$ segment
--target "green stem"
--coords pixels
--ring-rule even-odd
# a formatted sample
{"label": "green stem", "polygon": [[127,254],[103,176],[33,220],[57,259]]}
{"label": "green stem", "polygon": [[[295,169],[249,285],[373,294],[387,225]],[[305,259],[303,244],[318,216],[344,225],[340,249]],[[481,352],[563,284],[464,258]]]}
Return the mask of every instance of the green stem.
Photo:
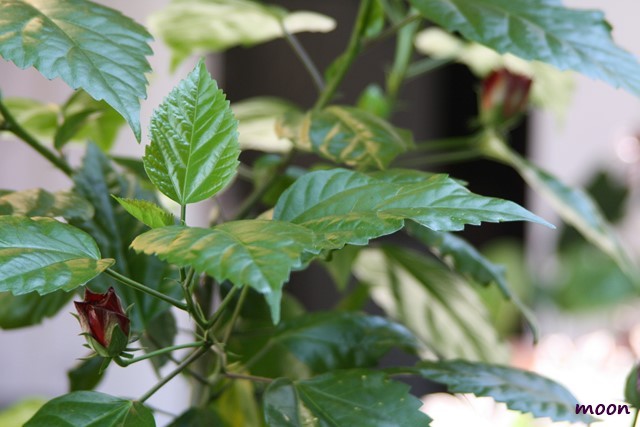
{"label": "green stem", "polygon": [[228,328],[225,333],[222,343],[223,345],[227,343],[233,331],[236,322],[249,291],[249,287],[245,285],[245,287],[243,288],[235,308],[230,321]]}
{"label": "green stem", "polygon": [[233,299],[235,295],[239,288],[238,289],[235,285],[227,294],[220,304],[216,311],[212,316],[207,323],[207,329],[211,329],[227,307]]}
{"label": "green stem", "polygon": [[304,48],[299,42],[297,38],[287,30],[282,20],[279,20],[281,28],[287,42],[298,57],[311,77],[317,89],[320,93],[325,89],[325,83],[323,77]]}
{"label": "green stem", "polygon": [[352,64],[360,51],[362,47],[362,36],[366,25],[366,21],[372,4],[372,0],[362,0],[359,9],[354,28],[346,50],[339,60],[338,67],[332,79],[327,84],[315,105],[313,109],[322,109],[330,102]]}
{"label": "green stem", "polygon": [[401,167],[407,167],[428,165],[443,164],[464,161],[478,158],[483,153],[478,149],[470,149],[468,150],[463,150],[441,154],[430,155],[423,157],[414,157],[406,159],[400,159],[395,163]]}
{"label": "green stem", "polygon": [[640,409],[636,408],[635,410],[635,414],[632,422],[631,427],[635,427],[637,424],[639,417],[640,413]]}
{"label": "green stem", "polygon": [[160,349],[146,354],[132,359],[126,360],[121,359],[117,360],[118,364],[125,367],[138,362],[151,358],[173,352],[173,351],[188,348],[201,347],[206,344],[204,341],[198,341],[198,342],[176,345]]}
{"label": "green stem", "polygon": [[452,149],[469,148],[477,143],[478,140],[476,135],[471,136],[457,137],[434,140],[417,143],[415,148],[411,150],[411,152],[422,151],[432,151]]}
{"label": "green stem", "polygon": [[392,36],[406,26],[422,19],[421,15],[417,13],[413,13],[408,15],[404,18],[393,23],[393,25],[389,27],[375,37],[369,39],[364,42],[364,48],[367,48],[375,44]]}
{"label": "green stem", "polygon": [[238,379],[247,380],[255,382],[261,382],[270,383],[274,381],[272,380],[274,379],[265,377],[249,375],[239,374],[226,372],[222,376],[232,379]]}
{"label": "green stem", "polygon": [[279,165],[275,169],[272,175],[263,183],[256,186],[254,190],[240,207],[235,217],[236,220],[245,219],[258,204],[262,198],[286,169],[292,161],[296,151],[292,149],[282,159]]}
{"label": "green stem", "polygon": [[48,149],[18,124],[13,116],[2,102],[0,98],[0,113],[4,118],[2,129],[9,131],[29,145],[57,168],[70,177],[73,175],[73,170],[63,158],[56,155]]}
{"label": "green stem", "polygon": [[207,331],[207,323],[202,312],[202,309],[194,302],[193,298],[193,294],[191,284],[195,275],[195,271],[193,267],[191,267],[186,275],[183,284],[182,282],[183,291],[188,311],[191,315],[196,323],[203,331]]}
{"label": "green stem", "polygon": [[413,63],[408,66],[406,74],[406,79],[407,81],[415,78],[444,66],[454,61],[454,58],[424,58]]}
{"label": "green stem", "polygon": [[407,25],[400,29],[398,33],[394,62],[391,70],[387,78],[386,86],[387,88],[387,100],[390,112],[397,101],[398,95],[406,76],[413,52],[413,44],[415,36],[420,26],[420,21],[410,21],[402,25]]}
{"label": "green stem", "polygon": [[[184,226],[186,225],[186,204],[181,204],[180,207],[180,224]],[[186,275],[184,266],[179,269],[179,275],[180,281],[184,283],[185,281],[185,277]]]}
{"label": "green stem", "polygon": [[208,346],[204,346],[199,348],[193,352],[186,358],[168,375],[161,380],[156,384],[142,396],[140,397],[139,402],[143,403],[159,390],[161,388],[188,367],[192,363],[208,352],[209,350]]}
{"label": "green stem", "polygon": [[114,270],[108,269],[104,272],[109,275],[121,283],[127,286],[140,291],[157,298],[162,300],[184,311],[188,311],[187,305],[173,298],[146,286],[127,277],[122,275]]}

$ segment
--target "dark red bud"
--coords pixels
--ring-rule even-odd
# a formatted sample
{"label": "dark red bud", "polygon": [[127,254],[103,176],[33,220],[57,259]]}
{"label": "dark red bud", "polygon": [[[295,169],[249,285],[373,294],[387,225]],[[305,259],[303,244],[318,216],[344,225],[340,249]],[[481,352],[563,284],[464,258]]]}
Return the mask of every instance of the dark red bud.
{"label": "dark red bud", "polygon": [[130,321],[126,314],[122,308],[120,301],[113,288],[111,288],[104,294],[94,293],[86,288],[84,301],[74,303],[79,315],[79,319],[84,333],[86,333],[107,350],[110,346],[115,326],[118,326],[127,338],[130,331]]}
{"label": "dark red bud", "polygon": [[491,73],[483,82],[481,90],[480,101],[481,118],[484,124],[491,125],[499,125],[517,117],[526,111],[532,82],[530,78],[526,76],[515,74],[505,69],[501,69]]}

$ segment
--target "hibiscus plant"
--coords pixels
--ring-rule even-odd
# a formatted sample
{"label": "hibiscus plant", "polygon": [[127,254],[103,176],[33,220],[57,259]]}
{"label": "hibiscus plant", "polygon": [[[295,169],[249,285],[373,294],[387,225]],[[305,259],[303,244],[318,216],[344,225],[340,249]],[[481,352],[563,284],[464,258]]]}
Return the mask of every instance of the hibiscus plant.
{"label": "hibiscus plant", "polygon": [[[0,192],[0,328],[28,327],[57,314],[75,298],[80,332],[86,337],[90,352],[71,373],[70,392],[46,402],[27,422],[26,426],[155,426],[155,407],[147,400],[176,376],[184,377],[193,388],[192,406],[171,421],[171,426],[428,426],[431,420],[404,380],[413,376],[444,385],[449,392],[491,397],[512,409],[558,421],[591,422],[590,416],[575,413],[576,398],[555,381],[508,365],[504,341],[492,324],[477,289],[494,285],[519,311],[532,341],[537,335],[534,316],[511,289],[502,267],[493,263],[454,232],[486,222],[529,221],[534,228],[554,226],[513,202],[471,193],[467,184],[445,174],[401,167],[404,159],[445,152],[484,157],[511,166],[556,209],[560,216],[630,273],[634,265],[595,204],[584,192],[567,186],[519,155],[506,140],[531,104],[545,106],[544,84],[566,85],[566,72],[579,72],[640,96],[640,66],[633,56],[614,44],[602,12],[564,7],[559,0],[360,0],[348,44],[327,70],[320,70],[294,33],[305,31],[328,32],[336,25],[332,18],[315,12],[294,11],[252,0],[173,0],[149,19],[150,32],[172,50],[172,67],[194,56],[285,38],[319,89],[315,105],[299,106],[272,97],[230,102],[201,59],[154,110],[150,123],[139,123],[140,99],[146,97],[150,33],[143,26],[110,7],[83,0],[0,0],[0,57],[24,69],[33,67],[48,79],[60,78],[74,90],[67,102],[33,121],[36,102],[0,97],[0,133],[24,141],[74,182],[68,191],[52,193],[44,189]],[[492,63],[485,69],[474,69],[484,81],[479,90],[479,116],[467,136],[451,141],[414,142],[410,131],[393,126],[391,119],[404,80],[453,61],[469,63],[468,50],[482,49]],[[385,87],[369,86],[356,107],[340,99],[340,86],[357,57],[377,41],[390,36],[397,40],[394,54],[379,64],[388,69]],[[342,299],[331,312],[307,312],[286,287],[292,274],[314,263],[328,270]],[[141,396],[129,396],[125,383],[117,397],[94,391],[105,372],[151,361],[160,379]],[[214,200],[242,179],[254,188],[237,207],[213,216],[209,227],[193,227],[187,216],[192,203]],[[143,159],[116,157],[110,150],[118,130],[126,124],[146,147]],[[410,355],[416,364],[379,363],[392,348]],[[191,339],[176,341],[176,314],[189,318]],[[68,143],[85,142],[86,151],[80,164],[68,161]],[[377,239],[397,232],[411,235],[411,246],[401,240]],[[264,152],[257,160],[240,161],[243,149]],[[365,301],[372,300],[383,314],[373,315],[363,311]],[[299,153],[314,154],[315,162],[301,167]],[[451,50],[433,49],[446,37]],[[141,141],[141,127],[149,127],[148,141]]]}

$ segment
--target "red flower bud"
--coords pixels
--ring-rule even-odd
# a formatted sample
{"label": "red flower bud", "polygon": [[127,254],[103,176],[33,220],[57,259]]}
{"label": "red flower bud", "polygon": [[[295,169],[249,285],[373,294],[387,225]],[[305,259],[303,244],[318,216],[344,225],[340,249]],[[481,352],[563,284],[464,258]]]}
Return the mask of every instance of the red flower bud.
{"label": "red flower bud", "polygon": [[486,125],[503,125],[512,120],[517,118],[526,111],[532,80],[528,77],[512,73],[504,68],[493,72],[483,81],[481,90],[480,103],[481,120]]}
{"label": "red flower bud", "polygon": [[[86,288],[83,302],[74,302],[82,329],[93,349],[99,354],[106,357],[112,357],[117,355],[125,349],[130,331],[130,321],[126,314],[123,310],[120,301],[112,287],[104,294],[94,293]],[[116,332],[117,328],[121,332]]]}

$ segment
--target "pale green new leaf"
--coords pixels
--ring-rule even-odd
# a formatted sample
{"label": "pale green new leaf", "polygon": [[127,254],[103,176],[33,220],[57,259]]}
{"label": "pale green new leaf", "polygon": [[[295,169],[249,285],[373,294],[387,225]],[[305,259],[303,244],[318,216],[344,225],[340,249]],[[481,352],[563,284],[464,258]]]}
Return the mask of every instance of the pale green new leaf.
{"label": "pale green new leaf", "polygon": [[44,404],[36,414],[26,423],[24,427],[155,427],[155,422],[152,411],[139,402],[122,399],[98,392],[88,391],[77,391],[55,398]]}
{"label": "pale green new leaf", "polygon": [[81,88],[98,100],[103,99],[123,116],[129,123],[137,139],[140,140],[139,99],[146,97],[146,72],[151,71],[146,56],[152,53],[147,43],[150,36],[144,28],[115,10],[84,0],[60,0],[54,1],[32,0],[2,0],[0,19],[0,56],[15,63],[19,67],[24,69],[33,66],[48,79],[60,77],[74,89]]}
{"label": "pale green new leaf", "polygon": [[[326,374],[309,379],[293,382],[283,378],[275,380],[265,391],[265,418],[275,426],[351,427],[381,427],[398,426],[427,427],[431,419],[419,410],[421,405],[420,400],[410,394],[408,385],[388,379],[384,373],[365,370],[346,370]],[[300,404],[304,405],[304,410],[300,409]]]}
{"label": "pale green new leaf", "polygon": [[480,43],[501,53],[510,53],[527,60],[536,60],[548,63],[562,70],[573,70],[631,92],[640,96],[640,65],[635,57],[615,44],[611,36],[611,28],[600,11],[571,9],[563,7],[560,0],[410,0],[411,4],[421,12],[423,16],[451,32],[459,32],[466,39]]}
{"label": "pale green new leaf", "polygon": [[577,400],[565,387],[549,379],[534,373],[506,366],[502,366],[458,360],[433,362],[429,361],[420,362],[417,366],[417,371],[423,376],[433,381],[447,385],[448,391],[452,393],[471,393],[481,397],[486,396],[505,403],[509,409],[530,413],[536,417],[548,417],[555,421],[564,421],[589,423],[595,421],[591,416],[576,413]]}
{"label": "pale green new leaf", "polygon": [[128,199],[112,196],[127,212],[146,225],[151,228],[157,228],[176,224],[175,223],[175,219],[173,215],[154,203],[147,200]]}
{"label": "pale green new leaf", "polygon": [[58,116],[60,112],[59,106],[49,103],[44,103],[37,100],[26,98],[3,98],[2,102],[9,111],[19,125],[33,136],[40,139],[47,140],[52,140],[58,125]]}
{"label": "pale green new leaf", "polygon": [[150,179],[163,194],[182,205],[198,202],[212,196],[224,188],[234,176],[238,163],[239,149],[237,129],[238,124],[223,93],[209,74],[202,59],[191,73],[174,88],[159,107],[154,110],[150,126],[151,144],[147,146],[143,160],[145,168]]}
{"label": "pale green new leaf", "polygon": [[46,402],[44,399],[38,398],[32,398],[20,401],[0,411],[0,424],[4,427],[23,427],[25,422],[29,420]]}
{"label": "pale green new leaf", "polygon": [[77,220],[83,220],[90,219],[94,214],[94,208],[86,199],[74,193],[61,191],[54,193],[50,193],[42,189],[33,189],[13,192],[0,196],[0,215],[22,215],[32,217],[62,217],[66,219]]}
{"label": "pale green new leaf", "polygon": [[405,152],[413,146],[413,140],[409,132],[397,129],[383,119],[371,113],[357,108],[345,106],[332,106],[319,111],[311,111],[306,114],[293,132],[293,141],[297,148],[316,153],[336,163],[340,163],[364,169],[370,168],[385,169],[390,162],[397,156]]}
{"label": "pale green new leaf", "polygon": [[203,54],[213,52],[219,52],[238,45],[249,46],[261,43],[284,36],[281,24],[291,33],[306,32],[328,32],[333,30],[336,24],[332,18],[313,12],[288,12],[281,8],[267,5],[248,0],[173,0],[168,6],[152,15],[149,20],[149,26],[153,34],[165,42],[172,50],[172,68],[176,66],[193,53]]}
{"label": "pale green new leaf", "polygon": [[239,122],[239,139],[240,147],[244,150],[256,150],[274,153],[288,152],[292,147],[292,143],[288,139],[280,137],[276,132],[276,125],[279,119],[286,114],[292,112],[299,112],[298,107],[291,103],[282,99],[270,97],[258,97],[234,103],[230,106]]}
{"label": "pale green new leaf", "polygon": [[274,219],[289,221],[311,229],[324,239],[320,245],[325,249],[335,249],[347,244],[364,245],[371,239],[390,234],[403,228],[405,218],[436,231],[455,231],[463,229],[465,224],[478,225],[482,222],[494,222],[524,220],[548,225],[548,223],[513,202],[480,196],[472,193],[457,182],[445,175],[424,174],[417,171],[390,170],[371,176],[343,169],[311,172],[296,181],[279,199],[274,211]]}
{"label": "pale green new leaf", "polygon": [[280,304],[283,284],[288,280],[291,270],[302,266],[302,253],[315,250],[315,238],[314,233],[303,227],[280,221],[254,220],[228,222],[210,229],[176,226],[154,229],[139,236],[132,242],[131,247],[138,252],[157,255],[159,258],[181,266],[193,266],[197,271],[207,273],[219,282],[228,280],[238,287],[247,285],[264,295],[270,307],[273,321],[278,323],[280,315]]}
{"label": "pale green new leaf", "polygon": [[48,218],[32,219],[20,216],[0,216],[0,292],[11,291],[15,296],[35,291],[42,295],[61,289],[67,291],[83,285],[114,263],[112,259],[101,259],[100,253],[94,240],[81,230]]}
{"label": "pale green new leaf", "polygon": [[445,358],[461,358],[476,360],[502,362],[506,360],[506,347],[500,341],[481,300],[471,286],[436,262],[409,250],[392,247],[385,247],[384,251],[370,249],[362,250],[356,262],[353,273],[359,280],[369,286],[372,299],[390,316],[406,326],[433,351]]}
{"label": "pale green new leaf", "polygon": [[62,122],[54,137],[54,144],[57,149],[69,142],[84,142],[91,141],[100,147],[103,151],[108,152],[116,141],[119,131],[125,123],[121,115],[104,101],[97,101],[80,89],[72,95],[61,108]]}

